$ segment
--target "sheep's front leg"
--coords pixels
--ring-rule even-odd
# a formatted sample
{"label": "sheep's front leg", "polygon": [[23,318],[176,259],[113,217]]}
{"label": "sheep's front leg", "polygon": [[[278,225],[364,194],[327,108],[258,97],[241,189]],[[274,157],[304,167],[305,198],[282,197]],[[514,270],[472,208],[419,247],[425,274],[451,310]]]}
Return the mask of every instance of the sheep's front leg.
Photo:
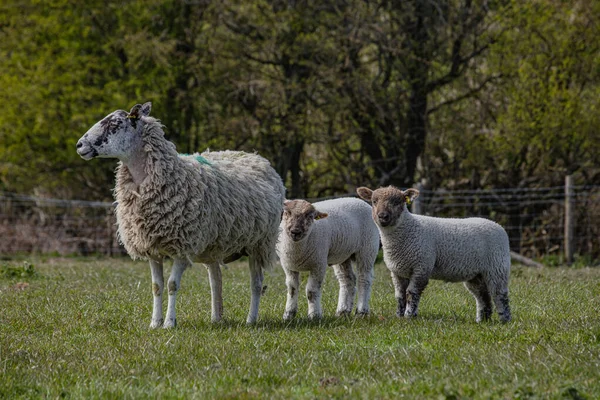
{"label": "sheep's front leg", "polygon": [[262,265],[258,263],[255,256],[249,256],[249,263],[251,279],[251,300],[249,313],[247,319],[247,324],[252,324],[256,322],[258,318],[258,313],[260,301],[261,294],[263,289],[262,285],[264,277],[263,272]]}
{"label": "sheep's front leg", "polygon": [[172,268],[168,283],[168,303],[166,317],[163,327],[166,328],[172,328],[176,326],[176,317],[175,308],[177,291],[179,290],[180,286],[181,277],[185,269],[189,267],[192,264],[186,259],[174,259]]}
{"label": "sheep's front leg", "polygon": [[354,302],[354,298],[356,289],[356,278],[352,269],[351,260],[347,260],[339,265],[333,265],[334,272],[339,284],[339,290],[338,303],[336,313],[337,316],[347,315],[351,314]]}
{"label": "sheep's front leg", "polygon": [[322,285],[324,280],[327,264],[314,269],[310,272],[306,288],[306,294],[308,302],[308,317],[311,319],[317,319],[321,318],[323,314],[321,304]]}
{"label": "sheep's front leg", "polygon": [[290,270],[283,268],[286,276],[287,296],[285,311],[283,315],[283,319],[287,321],[293,319],[297,313],[298,305],[299,279],[299,272]]}
{"label": "sheep's front leg", "polygon": [[397,310],[396,315],[399,317],[403,317],[405,313],[406,307],[406,298],[407,290],[409,283],[409,279],[403,278],[391,271],[391,275],[395,293],[395,297],[397,301]]}
{"label": "sheep's front leg", "polygon": [[357,261],[358,285],[358,296],[356,314],[359,315],[367,315],[370,311],[369,304],[371,293],[371,289],[374,275],[373,266],[372,264],[357,257]]}
{"label": "sheep's front leg", "polygon": [[418,307],[421,296],[428,283],[428,278],[421,276],[414,276],[410,278],[409,284],[407,290],[407,306],[405,312],[405,317],[416,317],[418,312]]}
{"label": "sheep's front leg", "polygon": [[162,259],[160,260],[150,260],[151,275],[152,281],[153,305],[152,320],[149,328],[154,329],[160,327],[164,323],[162,312],[162,298],[164,286],[163,265]]}
{"label": "sheep's front leg", "polygon": [[211,322],[217,322],[221,321],[223,313],[222,283],[222,277],[220,265],[219,263],[212,263],[206,265],[208,272],[211,290]]}

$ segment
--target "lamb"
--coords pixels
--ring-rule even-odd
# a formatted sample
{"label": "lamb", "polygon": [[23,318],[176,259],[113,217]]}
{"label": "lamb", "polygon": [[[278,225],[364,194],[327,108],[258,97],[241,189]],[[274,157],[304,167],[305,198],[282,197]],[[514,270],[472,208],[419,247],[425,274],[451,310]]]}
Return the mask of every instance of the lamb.
{"label": "lamb", "polygon": [[373,202],[372,216],[380,231],[385,262],[391,273],[397,301],[397,316],[416,317],[420,298],[430,278],[453,282],[462,282],[475,298],[477,305],[476,322],[490,319],[492,312],[492,297],[501,321],[508,322],[511,318],[508,293],[508,287],[511,263],[508,237],[504,229],[494,222],[480,218],[452,219],[414,215],[407,211],[406,204],[412,202],[420,193],[415,189],[403,190],[390,186],[374,190],[364,187],[357,188],[357,192],[361,198]]}
{"label": "lamb", "polygon": [[[153,308],[150,328],[171,328],[176,326],[175,302],[183,272],[195,261],[205,264],[208,270],[212,296],[211,315],[213,323],[222,319],[222,286],[220,265],[234,260],[242,255],[248,255],[251,280],[251,300],[247,323],[254,323],[257,319],[263,280],[263,271],[271,267],[276,256],[275,249],[285,194],[285,190],[280,177],[265,159],[257,155],[237,151],[205,152],[200,155],[178,155],[174,144],[165,139],[161,122],[150,116],[151,102],[136,105],[129,112],[118,110],[108,115],[92,127],[77,143],[77,152],[86,161],[98,157],[120,159],[116,173],[115,197],[117,202],[116,213],[119,238],[132,258],[149,260],[152,278]],[[174,261],[168,283],[168,299],[166,319],[162,315],[162,297],[164,284],[163,261],[167,256]]]}
{"label": "lamb", "polygon": [[358,274],[358,287],[357,314],[368,314],[374,264],[379,250],[379,236],[377,228],[371,217],[371,207],[363,201],[355,198],[341,198],[312,204],[304,200],[285,200],[277,253],[286,276],[287,300],[283,320],[290,320],[296,315],[298,303],[299,272],[308,271],[309,276],[306,288],[306,294],[308,301],[308,317],[313,319],[322,317],[321,296],[327,265],[333,265],[340,287],[336,316],[345,315],[352,313],[356,287],[356,279],[352,267],[353,260]]}

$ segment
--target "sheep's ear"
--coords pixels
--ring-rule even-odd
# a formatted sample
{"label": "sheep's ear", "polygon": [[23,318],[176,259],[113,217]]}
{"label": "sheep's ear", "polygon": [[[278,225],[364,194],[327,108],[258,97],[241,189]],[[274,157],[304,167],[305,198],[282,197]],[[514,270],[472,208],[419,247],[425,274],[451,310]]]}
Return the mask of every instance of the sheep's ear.
{"label": "sheep's ear", "polygon": [[146,102],[141,106],[140,115],[141,116],[146,116],[146,117],[150,115],[151,108],[152,106],[151,102]]}
{"label": "sheep's ear", "polygon": [[135,104],[131,109],[127,118],[134,119],[139,119],[140,117],[140,112],[142,108],[142,105],[140,104]]}
{"label": "sheep's ear", "polygon": [[370,189],[366,187],[360,187],[358,188],[357,189],[357,193],[359,196],[361,198],[365,200],[370,201],[372,197],[373,191]]}
{"label": "sheep's ear", "polygon": [[416,189],[410,188],[412,189],[408,189],[404,192],[405,198],[406,203],[409,205],[419,196],[419,191]]}
{"label": "sheep's ear", "polygon": [[328,217],[328,215],[329,214],[318,211],[317,211],[314,219],[317,220],[319,220]]}

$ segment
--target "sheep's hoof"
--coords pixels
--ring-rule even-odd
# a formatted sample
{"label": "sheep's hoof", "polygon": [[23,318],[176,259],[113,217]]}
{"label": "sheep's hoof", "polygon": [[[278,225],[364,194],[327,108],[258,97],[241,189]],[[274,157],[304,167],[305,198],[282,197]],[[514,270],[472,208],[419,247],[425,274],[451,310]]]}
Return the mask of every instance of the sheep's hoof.
{"label": "sheep's hoof", "polygon": [[173,319],[169,319],[164,322],[163,328],[166,329],[171,329],[176,327],[177,323],[175,318]]}
{"label": "sheep's hoof", "polygon": [[404,317],[407,318],[412,319],[417,317],[417,313],[415,312],[407,312],[409,311],[405,312]]}
{"label": "sheep's hoof", "polygon": [[370,313],[369,310],[356,310],[356,317],[368,317],[369,313]]}
{"label": "sheep's hoof", "polygon": [[286,311],[283,315],[283,320],[285,321],[289,321],[293,319],[296,315],[297,311]]}
{"label": "sheep's hoof", "polygon": [[164,321],[163,319],[158,319],[160,320],[152,320],[150,325],[150,329],[156,329],[162,326]]}
{"label": "sheep's hoof", "polygon": [[349,317],[351,315],[351,311],[349,310],[340,310],[336,312],[336,316],[339,317]]}

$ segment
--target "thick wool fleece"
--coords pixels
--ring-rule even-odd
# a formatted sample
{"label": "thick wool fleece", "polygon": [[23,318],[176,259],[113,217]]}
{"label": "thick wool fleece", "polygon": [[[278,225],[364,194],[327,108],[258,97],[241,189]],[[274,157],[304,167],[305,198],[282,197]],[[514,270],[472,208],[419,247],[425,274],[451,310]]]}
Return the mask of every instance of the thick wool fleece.
{"label": "thick wool fleece", "polygon": [[314,208],[329,215],[328,217],[315,221],[312,230],[306,238],[299,242],[293,242],[286,233],[283,225],[277,249],[282,264],[295,271],[309,271],[317,266],[339,264],[349,259],[354,253],[370,259],[373,254],[377,254],[379,246],[379,234],[371,216],[371,207],[363,201],[355,198],[342,198],[313,203]]}
{"label": "thick wool fleece", "polygon": [[195,155],[178,155],[174,145],[165,139],[161,124],[155,118],[143,117],[146,125],[143,135],[144,149],[147,154],[145,171],[148,175],[138,188],[127,168],[119,162],[115,195],[118,205],[116,211],[119,237],[132,258],[153,259],[165,256],[191,259],[203,263],[219,262],[233,254],[245,252],[270,266],[275,256],[275,249],[285,190],[281,180],[268,161],[258,155],[234,151],[206,152],[201,155],[208,163],[199,162]]}
{"label": "thick wool fleece", "polygon": [[490,289],[507,290],[510,271],[510,257],[508,236],[501,226],[492,221],[480,218],[455,219],[439,218],[411,214],[405,207],[395,226],[380,229],[385,261],[390,270],[402,277],[421,276],[453,282],[469,281],[481,274],[490,285]]}

